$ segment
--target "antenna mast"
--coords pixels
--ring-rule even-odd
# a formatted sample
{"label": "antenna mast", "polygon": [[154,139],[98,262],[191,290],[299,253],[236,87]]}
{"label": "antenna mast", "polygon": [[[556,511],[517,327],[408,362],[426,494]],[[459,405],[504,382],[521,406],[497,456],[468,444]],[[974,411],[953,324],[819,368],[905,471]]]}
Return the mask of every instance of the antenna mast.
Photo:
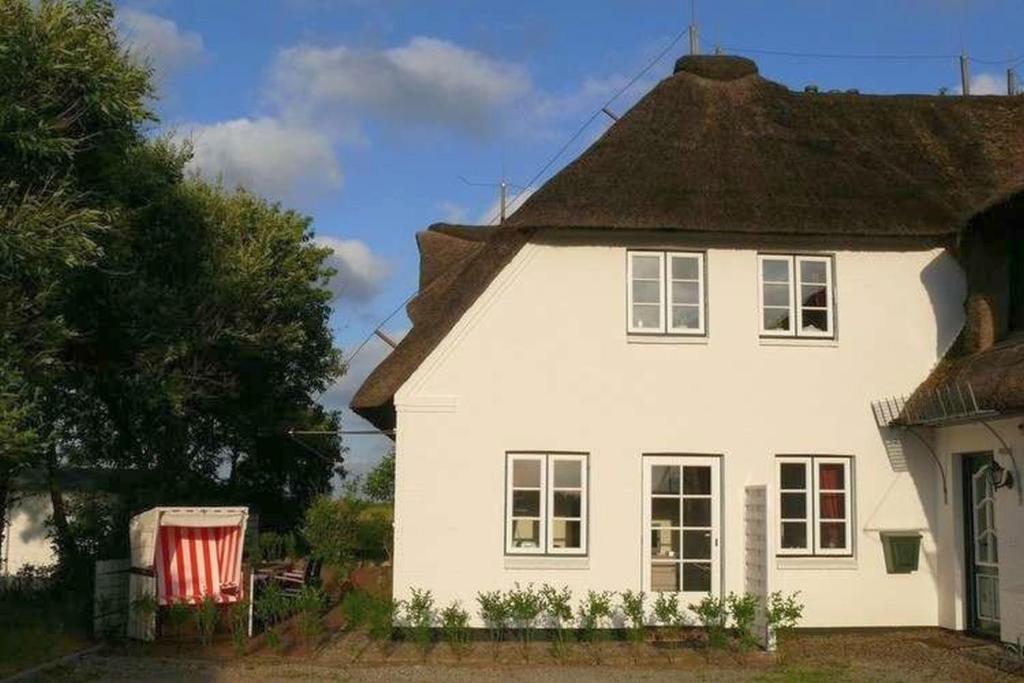
{"label": "antenna mast", "polygon": [[690,55],[696,55],[700,54],[699,41],[699,31],[696,21],[695,4],[696,0],[691,0],[691,21],[688,28],[689,42],[689,51]]}

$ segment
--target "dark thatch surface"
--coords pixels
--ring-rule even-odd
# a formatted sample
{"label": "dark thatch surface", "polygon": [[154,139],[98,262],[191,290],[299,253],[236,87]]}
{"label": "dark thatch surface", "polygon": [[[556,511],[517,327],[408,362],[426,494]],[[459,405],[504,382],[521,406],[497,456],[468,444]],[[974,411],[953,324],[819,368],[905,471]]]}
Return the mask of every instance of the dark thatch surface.
{"label": "dark thatch surface", "polygon": [[1024,98],[982,97],[873,96],[794,93],[759,76],[754,62],[737,57],[703,57],[680,58],[676,73],[659,84],[581,156],[547,182],[500,228],[436,225],[417,236],[421,254],[420,292],[407,308],[414,327],[391,355],[374,370],[354,397],[351,407],[383,430],[395,426],[394,394],[537,229],[663,230],[755,240],[781,237],[813,240],[821,247],[880,239],[920,241],[920,248],[953,240],[971,217],[996,198],[1024,186]]}
{"label": "dark thatch surface", "polygon": [[951,355],[940,362],[915,392],[910,402],[912,406],[928,401],[933,393],[970,385],[980,408],[1005,413],[1016,413],[1024,410],[1024,335],[1017,334],[983,351],[962,356]]}
{"label": "dark thatch surface", "polygon": [[1024,185],[1024,98],[994,97],[884,96],[795,93],[754,73],[724,81],[729,74],[750,72],[749,60],[721,57],[680,59],[680,72],[662,81],[595,144],[530,197],[508,222],[514,225],[561,228],[669,229],[785,234],[928,235],[956,233],[977,209],[995,196]]}

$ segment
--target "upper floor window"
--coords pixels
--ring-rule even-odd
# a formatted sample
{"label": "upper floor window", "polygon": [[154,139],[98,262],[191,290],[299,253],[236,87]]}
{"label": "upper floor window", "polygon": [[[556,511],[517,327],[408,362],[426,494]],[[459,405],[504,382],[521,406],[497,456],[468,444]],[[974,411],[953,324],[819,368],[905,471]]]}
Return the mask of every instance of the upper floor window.
{"label": "upper floor window", "polygon": [[760,311],[760,331],[763,336],[829,338],[834,337],[834,294],[832,257],[826,256],[775,255],[758,255]]}
{"label": "upper floor window", "polygon": [[628,251],[628,331],[632,333],[701,335],[705,333],[705,300],[704,253],[688,252]]}
{"label": "upper floor window", "polygon": [[557,454],[511,453],[507,456],[506,479],[506,554],[543,554],[586,555],[587,541],[587,456],[583,454]]}
{"label": "upper floor window", "polygon": [[779,525],[778,555],[852,555],[852,484],[851,457],[802,456],[778,457]]}

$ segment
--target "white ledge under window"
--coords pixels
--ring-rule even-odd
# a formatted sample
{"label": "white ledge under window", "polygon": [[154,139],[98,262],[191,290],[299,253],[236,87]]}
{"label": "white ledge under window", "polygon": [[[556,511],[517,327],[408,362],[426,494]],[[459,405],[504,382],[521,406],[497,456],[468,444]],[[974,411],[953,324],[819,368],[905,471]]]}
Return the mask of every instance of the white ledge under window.
{"label": "white ledge under window", "polygon": [[802,557],[794,557],[776,556],[776,568],[782,570],[856,570],[858,566],[856,557],[832,557],[824,556]]}
{"label": "white ledge under window", "polygon": [[762,336],[759,340],[761,346],[782,346],[805,347],[839,347],[839,342],[835,338],[822,338],[821,339],[809,338],[778,337]]}
{"label": "white ledge under window", "polygon": [[589,557],[581,557],[549,555],[545,556],[504,556],[504,569],[527,570],[585,570],[590,568]]}
{"label": "white ledge under window", "polygon": [[703,335],[657,335],[627,334],[627,343],[632,344],[678,345],[707,345],[709,341],[708,337]]}

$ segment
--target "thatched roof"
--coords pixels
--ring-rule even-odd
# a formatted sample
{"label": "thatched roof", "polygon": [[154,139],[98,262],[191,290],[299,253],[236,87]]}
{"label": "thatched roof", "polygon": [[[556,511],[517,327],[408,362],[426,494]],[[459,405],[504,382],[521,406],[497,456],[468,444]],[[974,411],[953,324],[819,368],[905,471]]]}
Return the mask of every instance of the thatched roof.
{"label": "thatched roof", "polygon": [[970,392],[981,410],[1012,414],[1024,411],[1024,337],[1018,334],[994,345],[986,350],[966,355],[950,354],[937,365],[911,398],[910,405],[927,403],[936,393],[945,397],[943,392],[960,390],[963,394],[970,386]]}
{"label": "thatched roof", "polygon": [[801,236],[822,244],[881,238],[950,242],[967,220],[992,198],[1024,186],[1024,98],[915,96],[797,93],[760,77],[752,61],[734,57],[683,57],[674,75],[664,80],[578,158],[547,182],[499,229],[439,225],[418,236],[422,263],[421,292],[408,306],[414,326],[402,343],[368,378],[352,401],[353,409],[384,429],[394,426],[393,395],[536,229],[665,230],[750,236]]}

